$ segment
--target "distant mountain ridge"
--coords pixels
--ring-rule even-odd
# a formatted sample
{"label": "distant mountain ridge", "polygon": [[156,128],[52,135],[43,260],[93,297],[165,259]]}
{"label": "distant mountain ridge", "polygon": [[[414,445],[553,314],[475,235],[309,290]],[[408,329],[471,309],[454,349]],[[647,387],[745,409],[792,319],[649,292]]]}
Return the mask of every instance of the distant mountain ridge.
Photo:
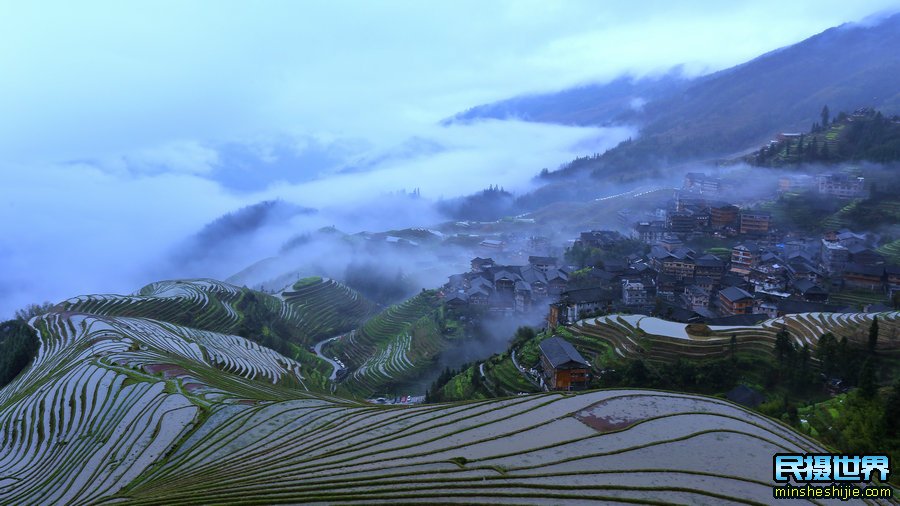
{"label": "distant mountain ridge", "polygon": [[[611,150],[591,164],[579,164],[565,173],[592,172],[598,176],[652,166],[659,167],[690,160],[719,157],[758,146],[780,131],[805,131],[815,121],[825,104],[835,111],[874,107],[888,115],[900,113],[900,14],[894,14],[875,24],[846,24],[826,30],[796,44],[767,53],[740,65],[692,80],[680,80],[671,73],[656,81],[637,81],[621,78],[610,83],[567,90],[558,93],[512,99],[477,107],[453,117],[458,120],[505,115],[531,121],[579,124],[601,124],[624,122],[641,125],[641,137]],[[641,108],[624,107],[627,98],[643,89],[656,95]]]}
{"label": "distant mountain ridge", "polygon": [[588,84],[552,93],[524,95],[487,104],[476,106],[442,121],[444,125],[460,122],[469,122],[481,119],[516,119],[535,122],[557,123],[582,126],[620,123],[639,113],[646,103],[668,96],[688,86],[693,80],[683,75],[681,67],[675,67],[662,75],[637,78],[633,76],[623,76],[602,84]]}
{"label": "distant mountain ridge", "polygon": [[714,74],[673,96],[646,106],[647,122],[641,135],[659,145],[672,157],[682,159],[710,154],[719,155],[753,146],[782,130],[804,130],[817,120],[822,107],[827,104],[832,110],[853,110],[865,106],[879,108],[887,114],[900,113],[900,15],[894,15],[874,26],[847,24],[826,30],[797,44],[768,53],[746,63]]}
{"label": "distant mountain ridge", "polygon": [[316,210],[277,199],[264,201],[244,207],[223,215],[205,225],[195,234],[187,238],[172,252],[171,261],[181,266],[197,264],[210,261],[220,252],[239,247],[245,247],[245,242],[265,227],[277,224],[285,223],[295,216],[314,214]]}

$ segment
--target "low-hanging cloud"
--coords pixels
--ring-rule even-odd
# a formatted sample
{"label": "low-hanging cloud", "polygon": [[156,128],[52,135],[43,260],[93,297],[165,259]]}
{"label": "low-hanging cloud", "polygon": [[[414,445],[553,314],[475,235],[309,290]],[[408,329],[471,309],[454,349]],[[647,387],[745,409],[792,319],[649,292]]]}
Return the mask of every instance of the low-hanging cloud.
{"label": "low-hanging cloud", "polygon": [[[234,192],[215,180],[216,169],[189,170],[191,161],[198,158],[197,149],[162,149],[169,160],[158,155],[149,158],[156,163],[174,163],[180,169],[171,171],[147,170],[146,152],[118,156],[106,161],[4,168],[5,183],[0,189],[0,202],[12,220],[2,220],[0,231],[7,240],[0,252],[4,275],[0,285],[0,315],[6,316],[26,304],[46,300],[55,301],[82,293],[125,292],[162,277],[205,276],[224,278],[261,259],[276,255],[286,239],[328,225],[350,233],[432,225],[444,219],[434,208],[434,201],[473,192],[492,184],[525,191],[540,168],[584,153],[585,145],[602,150],[635,133],[629,128],[580,128],[512,122],[488,121],[470,125],[436,126],[421,134],[442,149],[385,158],[357,172],[332,171],[312,180],[295,184],[259,176],[265,184],[264,191]],[[170,262],[174,252],[188,238],[217,217],[247,205],[274,199],[319,210],[265,226],[242,242],[209,254],[206,262],[188,265]],[[201,165],[213,159],[219,167],[229,159],[209,145],[204,145],[196,163]],[[419,189],[422,198],[412,200],[396,191]],[[391,146],[380,146],[372,153],[391,152]]]}
{"label": "low-hanging cloud", "polygon": [[[167,2],[57,6],[51,10],[27,2],[0,5],[0,65],[5,71],[0,83],[0,235],[0,318],[26,304],[91,292],[129,291],[153,279],[186,274],[168,260],[181,243],[215,218],[241,207],[276,198],[320,211],[268,227],[191,274],[223,276],[253,260],[277,254],[285,239],[330,224],[349,232],[430,224],[443,219],[429,203],[495,185],[524,193],[533,175],[578,156],[599,152],[634,132],[627,129],[581,129],[500,121],[442,128],[436,122],[475,105],[528,92],[548,91],[586,82],[608,80],[622,74],[645,75],[685,62],[697,73],[729,66],[827,28],[893,6],[893,0],[839,1],[789,5],[771,0],[718,5],[660,3],[639,9],[629,2],[599,4],[595,2],[347,3],[268,2],[264,7],[237,3]],[[419,188],[423,200],[402,200],[390,192]]]}

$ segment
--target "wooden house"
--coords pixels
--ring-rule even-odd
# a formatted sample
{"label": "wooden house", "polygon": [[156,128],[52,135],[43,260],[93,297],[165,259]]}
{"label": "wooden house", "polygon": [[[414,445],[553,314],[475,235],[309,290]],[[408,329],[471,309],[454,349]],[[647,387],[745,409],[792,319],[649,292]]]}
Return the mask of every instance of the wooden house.
{"label": "wooden house", "polygon": [[580,390],[586,388],[590,375],[590,367],[587,362],[577,350],[567,341],[557,336],[553,336],[540,342],[541,360],[545,383],[550,390]]}
{"label": "wooden house", "polygon": [[880,291],[883,287],[884,266],[869,266],[852,263],[846,265],[842,277],[845,287],[850,289],[859,290]]}
{"label": "wooden house", "polygon": [[734,286],[732,286],[719,291],[719,298],[720,306],[726,315],[748,314],[752,313],[753,305],[753,296],[744,290]]}

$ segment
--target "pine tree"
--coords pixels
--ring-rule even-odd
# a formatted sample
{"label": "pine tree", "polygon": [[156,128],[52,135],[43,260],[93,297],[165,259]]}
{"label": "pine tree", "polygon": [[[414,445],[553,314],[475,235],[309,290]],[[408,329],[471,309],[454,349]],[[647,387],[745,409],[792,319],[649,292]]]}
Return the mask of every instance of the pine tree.
{"label": "pine tree", "polygon": [[859,393],[860,396],[865,399],[873,399],[877,393],[876,374],[872,359],[866,359],[861,369],[858,383]]}
{"label": "pine tree", "polygon": [[879,329],[878,328],[878,319],[875,315],[869,329],[868,346],[870,353],[874,353],[876,349]]}
{"label": "pine tree", "polygon": [[790,358],[795,350],[792,342],[791,342],[789,334],[786,328],[782,327],[776,335],[775,350],[780,363],[784,363],[787,358]]}
{"label": "pine tree", "polygon": [[900,379],[898,379],[893,386],[890,394],[885,405],[884,418],[885,435],[890,438],[895,438],[900,437]]}
{"label": "pine tree", "polygon": [[820,360],[822,372],[828,375],[833,374],[836,368],[838,348],[838,342],[832,333],[827,333],[822,335],[819,339],[816,351],[816,356]]}
{"label": "pine tree", "polygon": [[822,119],[821,123],[823,128],[827,128],[827,127],[829,123],[829,119],[830,113],[827,105],[825,105],[822,110],[821,115],[821,119]]}

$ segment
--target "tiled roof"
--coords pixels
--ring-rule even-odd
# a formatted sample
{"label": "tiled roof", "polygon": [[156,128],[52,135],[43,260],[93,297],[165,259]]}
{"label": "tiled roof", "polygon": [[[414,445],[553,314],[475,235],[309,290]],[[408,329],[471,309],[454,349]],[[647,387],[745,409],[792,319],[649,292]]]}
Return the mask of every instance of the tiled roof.
{"label": "tiled roof", "polygon": [[542,353],[554,368],[564,365],[571,362],[587,367],[587,362],[577,350],[567,341],[557,336],[553,336],[541,342],[540,347]]}

